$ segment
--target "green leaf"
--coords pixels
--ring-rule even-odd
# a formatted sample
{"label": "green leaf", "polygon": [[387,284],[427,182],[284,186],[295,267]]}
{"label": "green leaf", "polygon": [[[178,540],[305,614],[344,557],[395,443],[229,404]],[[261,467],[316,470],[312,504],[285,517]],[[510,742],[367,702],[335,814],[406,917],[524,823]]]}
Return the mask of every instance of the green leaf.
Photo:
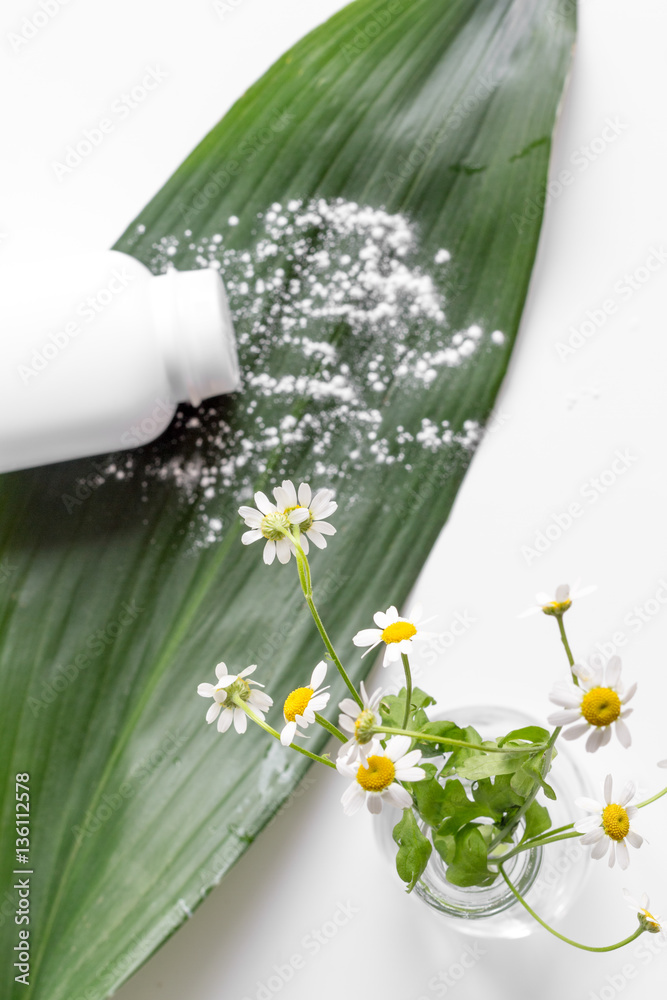
{"label": "green leaf", "polygon": [[[459,773],[459,767],[464,765],[468,760],[478,758],[481,756],[478,751],[471,749],[458,747],[453,749],[440,773],[442,777],[447,777],[455,773]],[[452,730],[447,733],[450,737],[463,740],[468,743],[481,746],[482,744],[482,739],[479,733],[471,726]]]}
{"label": "green leaf", "polygon": [[[402,605],[444,524],[506,371],[522,312],[539,236],[553,126],[574,40],[574,11],[551,24],[550,0],[357,0],[289,51],[230,109],[115,245],[158,271],[217,265],[225,278],[239,341],[244,391],[194,409],[184,405],[166,435],[136,451],[8,475],[0,478],[0,680],[0,757],[4,798],[0,882],[12,886],[14,776],[27,770],[31,775],[32,961],[30,1000],[103,1000],[189,916],[288,797],[307,765],[256,730],[222,736],[202,721],[207,704],[194,693],[222,658],[233,671],[258,662],[257,675],[276,702],[269,721],[281,727],[281,702],[292,687],[306,683],[323,650],[301,600],[294,567],[263,566],[260,545],[243,548],[236,507],[284,477],[337,490],[336,537],[312,559],[316,600],[331,635],[356,680],[372,665],[350,641],[379,608]],[[16,926],[7,919],[0,929],[0,995],[10,1000],[25,996],[12,974]],[[372,16],[383,28],[362,50],[354,40]],[[345,694],[330,672],[333,705]],[[318,751],[329,737],[320,732],[308,744]]]}
{"label": "green leaf", "polygon": [[524,840],[537,836],[550,828],[551,824],[551,820],[547,808],[543,806],[534,800],[529,807],[525,814],[525,829],[522,838]]}
{"label": "green leaf", "polygon": [[498,739],[498,746],[501,747],[509,743],[518,743],[524,741],[535,743],[545,743],[549,737],[549,731],[541,727],[535,726],[527,726],[510,732],[505,736]]}
{"label": "green leaf", "polygon": [[513,753],[499,753],[495,752],[484,755],[477,753],[458,764],[456,770],[459,775],[470,780],[476,780],[493,776],[511,774],[524,765],[526,758],[523,754]]}
{"label": "green leaf", "polygon": [[453,860],[449,865],[446,872],[447,880],[456,885],[465,887],[474,885],[481,886],[491,885],[497,877],[497,873],[489,870],[487,862],[487,845],[480,827],[471,824],[459,830],[455,837],[455,851]]}
{"label": "green leaf", "polygon": [[399,846],[396,859],[396,867],[400,878],[407,883],[407,892],[411,892],[425,869],[431,854],[432,848],[431,842],[421,831],[411,809],[404,809],[402,818],[394,828],[393,833],[393,839]]}
{"label": "green leaf", "polygon": [[494,820],[499,820],[502,814],[491,803],[482,786],[492,786],[489,780],[480,783],[477,789],[473,791],[474,799],[470,799],[462,783],[456,779],[450,777],[444,786],[441,813],[441,822],[438,828],[438,834],[442,836],[455,833],[463,826],[472,820],[481,816],[487,816]]}
{"label": "green leaf", "polygon": [[[403,728],[404,717],[407,692],[406,688],[402,688],[397,695],[385,695],[380,704],[380,715],[385,725],[392,728]],[[435,703],[435,699],[415,686],[412,691],[411,704],[411,720],[426,718],[422,711],[426,707]]]}

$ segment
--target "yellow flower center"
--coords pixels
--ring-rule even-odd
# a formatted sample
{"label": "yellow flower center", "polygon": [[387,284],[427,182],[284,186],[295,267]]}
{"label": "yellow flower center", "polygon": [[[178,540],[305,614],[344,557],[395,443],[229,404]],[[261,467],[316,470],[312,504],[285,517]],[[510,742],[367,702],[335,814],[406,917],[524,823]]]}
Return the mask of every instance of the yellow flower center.
{"label": "yellow flower center", "polygon": [[309,508],[304,508],[300,505],[285,508],[284,514],[287,515],[296,510],[303,509],[307,509],[309,512],[309,517],[298,525],[301,532],[306,532],[313,526],[313,518]]}
{"label": "yellow flower center", "polygon": [[602,815],[602,824],[604,831],[608,837],[615,841],[622,841],[626,836],[630,827],[630,823],[628,815],[624,807],[618,804],[609,804],[604,809]]}
{"label": "yellow flower center", "polygon": [[394,781],[395,769],[393,762],[386,756],[373,755],[367,758],[368,767],[360,766],[357,773],[357,781],[363,789],[368,791],[379,792],[387,788]]}
{"label": "yellow flower center", "polygon": [[619,718],[622,706],[618,694],[610,688],[596,687],[588,691],[584,696],[581,703],[581,711],[586,721],[595,726],[604,727],[614,722]]}
{"label": "yellow flower center", "polygon": [[277,541],[284,537],[289,532],[290,526],[289,520],[285,514],[280,512],[273,512],[263,516],[260,528],[263,536],[269,540],[273,541]]}
{"label": "yellow flower center", "polygon": [[403,640],[410,639],[417,633],[417,629],[412,623],[405,621],[398,621],[389,625],[382,631],[381,638],[386,644],[399,642]]}
{"label": "yellow flower center", "polygon": [[310,687],[303,687],[293,690],[284,702],[284,715],[287,722],[291,722],[295,721],[297,714],[302,717],[315,691]]}
{"label": "yellow flower center", "polygon": [[550,602],[542,607],[542,610],[545,614],[550,615],[557,616],[562,614],[570,608],[572,602],[569,599],[561,602],[555,601]]}

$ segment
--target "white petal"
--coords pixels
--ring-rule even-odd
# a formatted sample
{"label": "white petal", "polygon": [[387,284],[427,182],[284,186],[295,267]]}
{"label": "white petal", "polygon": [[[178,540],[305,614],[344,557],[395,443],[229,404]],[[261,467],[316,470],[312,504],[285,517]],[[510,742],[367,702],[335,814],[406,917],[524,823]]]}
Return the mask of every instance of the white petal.
{"label": "white petal", "polygon": [[636,785],[634,781],[630,780],[626,784],[617,800],[617,803],[622,806],[627,805],[636,793]]}
{"label": "white petal", "polygon": [[207,683],[200,683],[197,688],[197,692],[199,696],[206,697],[214,697],[215,688],[213,684]]}
{"label": "white petal", "polygon": [[384,630],[391,622],[386,612],[377,611],[373,616],[373,620],[380,630]]}
{"label": "white petal", "polygon": [[351,698],[345,698],[339,704],[339,709],[348,716],[355,720],[359,712],[359,707],[355,701]]}
{"label": "white petal", "polygon": [[[601,840],[607,840],[606,836],[602,827],[598,825],[593,830],[589,830],[585,832],[581,839],[582,844],[587,845],[597,843]],[[575,826],[580,833],[582,831],[578,828],[584,824],[577,823]]]}
{"label": "white petal", "polygon": [[249,676],[254,673],[257,668],[257,664],[251,664],[238,674],[238,677],[245,678]]}
{"label": "white petal", "polygon": [[639,810],[637,806],[630,805],[626,805],[625,807],[628,818],[631,819],[638,814]]}
{"label": "white petal", "polygon": [[352,639],[354,646],[366,646],[377,645],[381,640],[381,631],[377,629],[364,629],[355,634]]}
{"label": "white petal", "polygon": [[276,553],[276,549],[275,542],[271,540],[267,540],[263,553],[263,560],[265,564],[270,565],[272,564],[275,558]]}
{"label": "white petal", "polygon": [[604,796],[606,804],[610,804],[612,800],[611,798],[613,791],[613,782],[612,775],[608,774],[605,778],[604,787]]}
{"label": "white petal", "polygon": [[409,808],[412,803],[412,798],[409,792],[400,785],[394,782],[385,791],[384,796],[388,802],[395,807],[401,809]]}
{"label": "white petal", "polygon": [[319,533],[323,535],[327,535],[331,536],[337,533],[337,529],[326,521],[321,521],[316,521],[314,526]]}
{"label": "white petal", "polygon": [[308,508],[311,506],[312,492],[310,485],[307,483],[301,483],[298,490],[298,503],[303,506]]}
{"label": "white petal", "polygon": [[570,727],[562,732],[562,737],[566,740],[572,740],[586,734],[590,728],[588,722],[583,722]]}
{"label": "white petal", "polygon": [[322,534],[313,525],[306,533],[308,537],[318,549],[322,549],[326,548],[326,541]]}
{"label": "white petal", "polygon": [[296,506],[296,495],[293,503],[291,503],[289,495],[283,487],[275,487],[273,491],[276,503],[279,510],[284,511],[287,507]]}
{"label": "white petal", "polygon": [[396,771],[405,768],[412,768],[422,758],[422,753],[418,748],[407,753],[402,757],[394,761]]}
{"label": "white petal", "polygon": [[264,515],[275,512],[277,509],[275,505],[269,501],[269,500],[263,492],[256,492],[254,495],[255,502],[257,507]]}
{"label": "white petal", "polygon": [[315,722],[314,713],[320,713],[327,705],[331,696],[329,692],[322,692],[311,698],[307,711],[312,711],[313,717],[310,721]]}
{"label": "white petal", "polygon": [[247,730],[247,714],[240,708],[234,708],[234,726],[238,734],[242,734]]}
{"label": "white petal", "polygon": [[[626,839],[630,845],[637,849],[642,845],[643,841],[643,837],[633,830],[631,828],[626,835]],[[644,908],[648,908],[648,904],[647,906]]]}
{"label": "white petal", "polygon": [[594,845],[591,852],[591,858],[598,860],[605,856],[610,847],[610,841],[608,837],[604,836],[597,840],[597,841]]}
{"label": "white petal", "polygon": [[[586,751],[590,753],[594,752],[607,742],[610,734],[609,728],[603,728],[597,727],[592,730],[586,741],[585,747]],[[605,741],[605,734],[607,738]]]}
{"label": "white petal", "polygon": [[318,492],[312,497],[311,502],[306,506],[309,506],[313,516],[318,516],[323,509],[330,503],[334,494],[332,490],[327,488],[316,491]]}
{"label": "white petal", "polygon": [[616,735],[622,746],[626,749],[630,747],[632,741],[631,734],[623,719],[619,718],[616,720],[615,727]]}
{"label": "white petal", "polygon": [[338,723],[338,727],[345,732],[349,733],[354,734],[355,730],[355,724],[353,719],[346,715],[339,715]]}
{"label": "white petal", "polygon": [[569,709],[556,712],[549,715],[547,720],[550,725],[557,726],[563,726],[575,722],[581,718],[581,712],[579,708],[574,709]]}
{"label": "white petal", "polygon": [[622,703],[625,704],[633,697],[636,692],[637,688],[637,681],[631,685],[631,686],[626,693],[622,699]]}
{"label": "white petal", "polygon": [[257,527],[261,524],[262,518],[262,514],[257,510],[248,506],[241,506],[238,510],[238,512],[248,525],[253,527]]}
{"label": "white petal", "polygon": [[350,815],[354,815],[362,805],[364,801],[365,795],[364,791],[358,783],[355,781],[348,786],[340,800],[343,805],[345,814]]}
{"label": "white petal", "polygon": [[252,691],[248,700],[249,705],[263,713],[269,710],[273,704],[272,698],[266,693],[258,691]]}
{"label": "white petal", "polygon": [[612,840],[609,845],[609,852],[608,865],[610,869],[614,866],[616,859],[616,842]]}
{"label": "white petal", "polygon": [[620,678],[622,664],[619,656],[616,655],[611,657],[607,664],[605,680],[608,687],[614,688],[617,684]]}
{"label": "white petal", "polygon": [[390,643],[386,645],[383,661],[383,666],[385,667],[399,659],[400,653],[397,643]]}
{"label": "white petal", "polygon": [[315,691],[320,687],[326,675],[327,665],[325,661],[321,660],[315,667],[311,676],[310,687]]}
{"label": "white petal", "polygon": [[407,754],[411,743],[411,738],[407,736],[394,736],[388,741],[385,753],[388,758],[394,763]]}
{"label": "white petal", "polygon": [[288,519],[291,524],[300,524],[309,519],[310,517],[310,513],[308,509],[303,507],[298,507],[288,514]]}
{"label": "white petal", "polygon": [[[346,777],[355,777],[357,773],[358,769],[348,762],[345,756],[340,752],[336,761],[336,768],[340,774]],[[352,741],[348,742],[352,744]]]}
{"label": "white petal", "polygon": [[214,702],[209,708],[206,714],[206,722],[210,724],[216,719],[221,710],[221,704]]}
{"label": "white petal", "polygon": [[333,515],[339,507],[334,501],[324,506],[315,513],[313,511],[313,516],[317,523],[318,527],[325,522],[325,519]]}
{"label": "white petal", "polygon": [[601,814],[603,808],[598,801],[594,800],[591,798],[582,796],[576,798],[575,803],[578,808],[583,808],[588,812]]}
{"label": "white petal", "polygon": [[549,700],[563,708],[569,709],[580,708],[582,698],[582,694],[572,687],[566,689],[555,687],[549,695]]}
{"label": "white petal", "polygon": [[624,870],[629,866],[630,860],[627,846],[624,840],[616,842],[616,858],[621,869]]}
{"label": "white petal", "polygon": [[407,768],[403,767],[396,767],[396,778],[401,781],[417,782],[426,778],[426,773],[422,767],[411,767]]}
{"label": "white petal", "polygon": [[373,814],[379,814],[382,810],[382,806],[383,794],[375,792],[377,793],[368,793],[366,799],[367,809]]}
{"label": "white petal", "polygon": [[569,584],[562,584],[557,586],[555,594],[555,601],[559,603],[563,603],[569,599],[570,592],[570,588]]}
{"label": "white petal", "polygon": [[228,671],[225,663],[222,661],[216,665],[215,669],[215,673],[218,680],[227,675]]}
{"label": "white petal", "polygon": [[293,742],[295,735],[297,726],[295,721],[287,723],[282,730],[280,739],[283,746],[289,746]]}
{"label": "white petal", "polygon": [[224,733],[229,729],[233,720],[233,709],[225,708],[221,713],[218,719],[217,728],[219,732]]}
{"label": "white petal", "polygon": [[262,539],[263,536],[261,531],[257,529],[253,529],[244,533],[241,538],[242,544],[247,545],[251,544]]}
{"label": "white petal", "polygon": [[290,541],[286,538],[282,538],[275,543],[277,555],[280,563],[284,565],[288,563],[291,555],[291,546]]}

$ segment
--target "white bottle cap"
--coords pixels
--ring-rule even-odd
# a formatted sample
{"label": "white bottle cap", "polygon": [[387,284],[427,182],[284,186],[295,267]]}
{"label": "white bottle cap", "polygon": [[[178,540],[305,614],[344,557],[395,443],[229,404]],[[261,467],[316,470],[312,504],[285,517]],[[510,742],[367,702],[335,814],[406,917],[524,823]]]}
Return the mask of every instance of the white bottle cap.
{"label": "white bottle cap", "polygon": [[189,402],[197,407],[203,399],[235,391],[239,387],[240,377],[233,323],[222,279],[218,271],[208,268],[192,271],[178,271],[171,267],[166,273],[155,278],[151,283],[151,300],[157,332],[166,354],[168,372],[176,402]]}

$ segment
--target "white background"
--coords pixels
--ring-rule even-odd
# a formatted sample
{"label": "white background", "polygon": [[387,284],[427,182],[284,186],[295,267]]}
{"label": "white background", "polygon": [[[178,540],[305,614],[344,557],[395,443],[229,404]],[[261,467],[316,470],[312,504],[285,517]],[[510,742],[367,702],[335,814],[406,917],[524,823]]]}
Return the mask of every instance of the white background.
{"label": "white background", "polygon": [[[667,14],[663,0],[582,0],[576,62],[556,140],[552,174],[568,169],[575,179],[549,206],[516,356],[497,405],[495,428],[477,454],[451,517],[417,584],[416,594],[444,633],[457,612],[475,618],[474,624],[419,679],[445,706],[481,701],[512,704],[544,720],[550,686],[565,670],[554,624],[542,616],[516,621],[536,591],[579,577],[600,587],[567,616],[578,659],[622,632],[626,678],[639,680],[631,752],[614,744],[586,760],[596,785],[610,769],[621,780],[633,775],[648,793],[665,777],[654,762],[667,756],[665,729],[667,598],[667,473],[665,467],[665,280],[667,261],[629,298],[614,285],[642,266],[654,248],[666,248],[664,61]],[[208,0],[119,0],[91,3],[72,0],[17,53],[8,39],[38,4],[6,0],[0,19],[3,136],[0,264],[15,257],[108,247],[230,105],[286,48],[341,5],[334,0],[241,0],[221,17]],[[454,969],[470,939],[452,932],[403,889],[376,850],[369,816],[343,817],[339,776],[311,772],[307,793],[295,799],[187,924],[119,993],[121,1000],[254,1000],[260,988],[297,952],[306,965],[274,995],[296,1000],[373,996],[402,1000],[442,996],[498,998],[630,998],[657,995],[667,973],[664,951],[647,961],[637,956],[636,946],[604,956],[576,952],[542,932],[509,944],[481,941],[484,953],[454,986],[434,988],[433,978]],[[634,854],[626,874],[596,862],[584,895],[563,923],[562,930],[594,944],[620,939],[634,927],[620,890],[649,891],[656,910],[667,914],[663,801],[641,813],[639,827],[652,842]],[[58,181],[51,165],[153,67],[168,76],[125,120],[113,115],[114,131],[69,175]],[[572,356],[562,360],[555,349],[609,298],[618,306]],[[574,502],[582,513],[538,555],[525,551]],[[303,938],[341,914],[341,902],[356,911],[318,953]],[[606,472],[604,492],[593,482],[611,468],[618,450],[632,456],[623,474]],[[623,124],[615,141],[599,143],[608,118]],[[646,605],[645,623],[633,610]]]}

